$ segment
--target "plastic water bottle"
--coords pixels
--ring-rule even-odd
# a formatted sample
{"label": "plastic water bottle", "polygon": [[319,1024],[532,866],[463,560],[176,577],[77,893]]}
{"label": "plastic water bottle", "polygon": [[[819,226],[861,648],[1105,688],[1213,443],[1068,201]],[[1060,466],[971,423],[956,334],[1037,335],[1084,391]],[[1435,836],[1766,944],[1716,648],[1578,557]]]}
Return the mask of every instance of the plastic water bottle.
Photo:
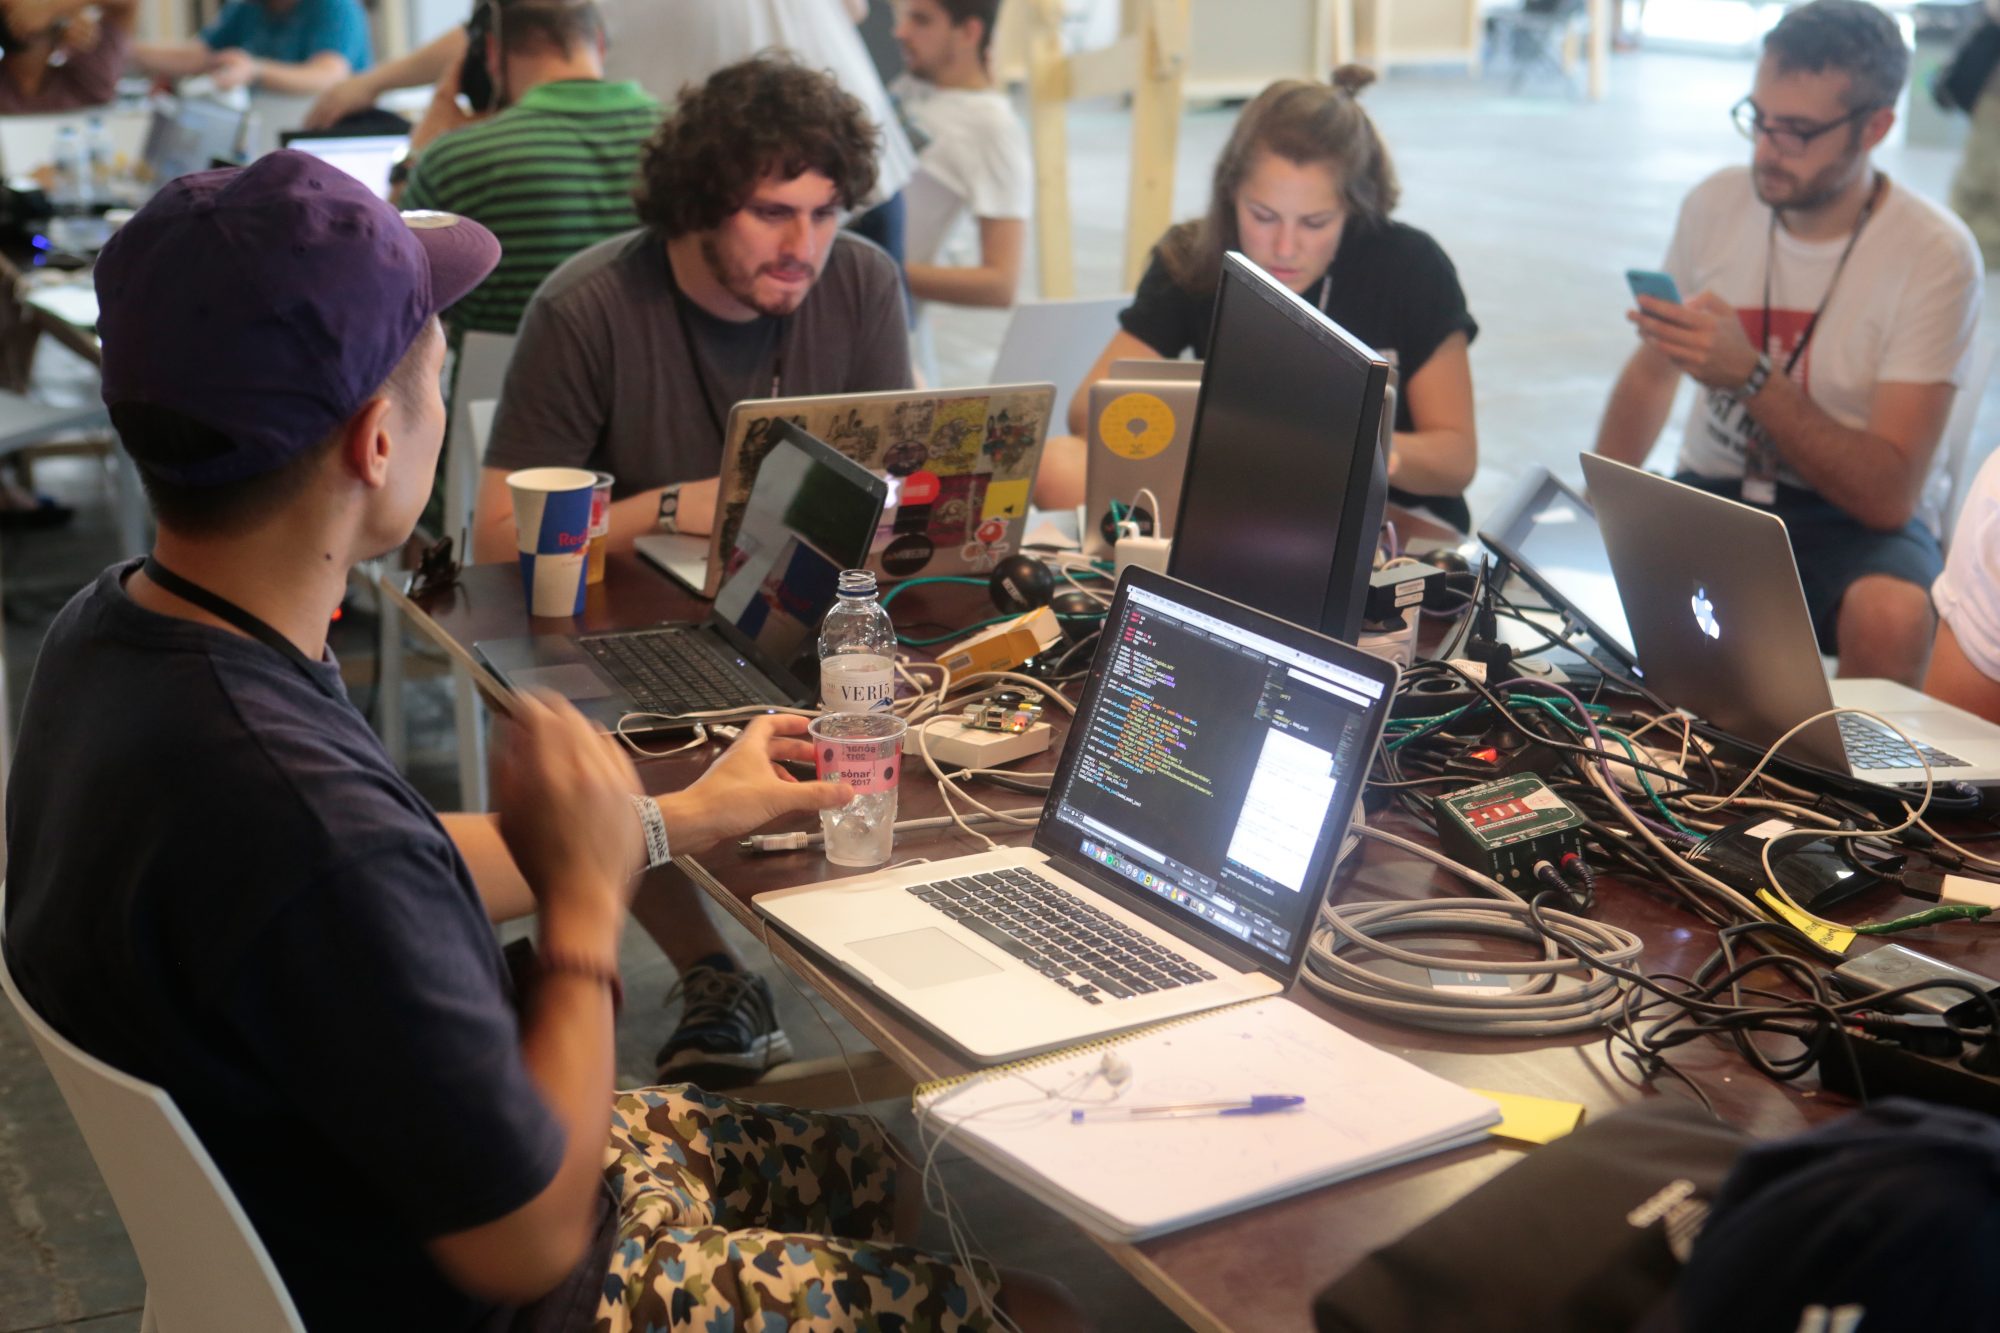
{"label": "plastic water bottle", "polygon": [[93,115],[88,122],[85,148],[89,168],[88,177],[93,193],[108,193],[112,187],[115,170],[115,148],[102,115]]}
{"label": "plastic water bottle", "polygon": [[51,203],[59,210],[73,210],[87,206],[91,196],[88,184],[88,165],[82,139],[75,124],[64,124],[58,130],[55,151],[55,183]]}
{"label": "plastic water bottle", "polygon": [[841,571],[836,602],[822,623],[818,647],[824,713],[889,711],[895,692],[893,660],[896,646],[895,632],[887,612],[880,604],[875,573],[864,570]]}

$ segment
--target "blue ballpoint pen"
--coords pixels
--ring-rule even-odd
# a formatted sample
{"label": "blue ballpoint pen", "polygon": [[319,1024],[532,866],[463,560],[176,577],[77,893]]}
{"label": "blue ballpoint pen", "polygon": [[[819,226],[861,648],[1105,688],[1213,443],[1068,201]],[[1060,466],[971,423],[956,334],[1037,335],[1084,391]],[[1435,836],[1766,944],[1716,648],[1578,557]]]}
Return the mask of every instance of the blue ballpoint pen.
{"label": "blue ballpoint pen", "polygon": [[1172,1104],[1146,1107],[1108,1107],[1071,1110],[1071,1123],[1082,1123],[1088,1120],[1153,1120],[1221,1116],[1261,1115],[1293,1109],[1304,1104],[1304,1096],[1271,1094],[1218,1102]]}

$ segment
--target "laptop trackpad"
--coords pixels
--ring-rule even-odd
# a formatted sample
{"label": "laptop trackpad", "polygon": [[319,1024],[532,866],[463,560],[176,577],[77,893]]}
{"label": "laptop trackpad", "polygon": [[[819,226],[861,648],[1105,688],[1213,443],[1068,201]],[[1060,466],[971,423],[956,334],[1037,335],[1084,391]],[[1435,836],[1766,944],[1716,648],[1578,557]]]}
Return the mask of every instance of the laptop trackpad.
{"label": "laptop trackpad", "polygon": [[511,685],[522,690],[538,689],[551,691],[569,700],[584,700],[610,697],[616,692],[590,666],[574,663],[514,669],[507,672]]}
{"label": "laptop trackpad", "polygon": [[849,942],[847,947],[905,987],[919,989],[999,972],[998,968],[944,932],[932,927],[902,933]]}

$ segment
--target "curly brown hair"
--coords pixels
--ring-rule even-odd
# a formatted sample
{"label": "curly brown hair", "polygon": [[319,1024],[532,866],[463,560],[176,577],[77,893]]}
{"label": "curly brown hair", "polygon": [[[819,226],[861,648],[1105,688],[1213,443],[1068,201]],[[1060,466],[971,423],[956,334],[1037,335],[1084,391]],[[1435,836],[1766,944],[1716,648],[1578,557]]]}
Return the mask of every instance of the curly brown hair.
{"label": "curly brown hair", "polygon": [[841,89],[829,74],[804,67],[785,52],[767,52],[717,71],[703,84],[684,87],[674,113],[661,124],[644,151],[634,195],[638,218],[670,239],[713,229],[746,204],[758,183],[772,176],[788,181],[815,170],[833,182],[842,207],[855,208],[875,187],[878,131],[861,102]]}

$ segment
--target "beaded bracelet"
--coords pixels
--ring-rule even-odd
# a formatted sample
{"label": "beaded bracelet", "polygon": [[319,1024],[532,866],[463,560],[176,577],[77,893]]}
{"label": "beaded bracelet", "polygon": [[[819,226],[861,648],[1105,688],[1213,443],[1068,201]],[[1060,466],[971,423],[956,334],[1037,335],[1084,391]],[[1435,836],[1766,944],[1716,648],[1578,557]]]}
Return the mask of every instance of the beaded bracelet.
{"label": "beaded bracelet", "polygon": [[621,1012],[624,996],[621,977],[617,968],[588,959],[543,951],[537,951],[536,966],[540,974],[563,973],[599,982],[610,990],[615,1015]]}

